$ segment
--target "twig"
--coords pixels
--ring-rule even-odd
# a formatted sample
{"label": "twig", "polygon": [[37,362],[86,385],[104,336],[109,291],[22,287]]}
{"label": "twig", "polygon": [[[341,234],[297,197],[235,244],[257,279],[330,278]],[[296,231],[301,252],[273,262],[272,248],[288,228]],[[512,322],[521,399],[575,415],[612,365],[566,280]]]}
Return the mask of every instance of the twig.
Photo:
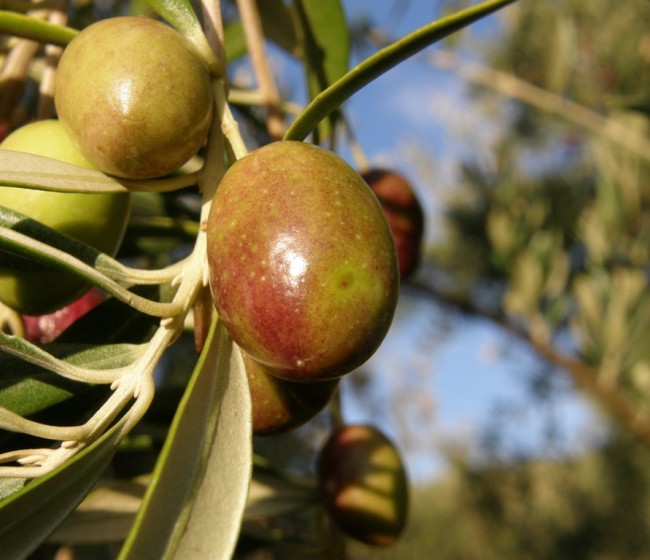
{"label": "twig", "polygon": [[342,394],[341,396],[342,387],[339,385],[334,392],[331,399],[329,404],[330,418],[333,430],[345,426],[345,421],[342,403]]}
{"label": "twig", "polygon": [[201,0],[201,7],[204,21],[203,25],[208,42],[212,48],[225,71],[226,65],[226,59],[224,49],[224,37],[223,24],[221,14],[221,5],[220,0]]}
{"label": "twig", "polygon": [[23,91],[29,67],[39,47],[38,42],[24,39],[21,39],[16,43],[7,56],[5,63],[0,74],[0,119],[8,122],[12,122],[12,116],[21,98]]}
{"label": "twig", "polygon": [[[45,119],[52,118],[54,111],[54,86],[56,69],[58,65],[58,61],[63,51],[63,47],[48,43],[45,47],[45,65],[40,82],[39,93],[39,102],[37,112],[37,119]],[[66,25],[68,21],[67,14],[68,0],[53,0],[50,13],[48,15],[48,21],[53,24],[62,25]]]}
{"label": "twig", "polygon": [[[264,98],[259,90],[254,90],[238,89],[231,87],[228,92],[228,102],[234,105],[260,105],[264,104]],[[305,108],[303,106],[295,102],[288,100],[281,101],[280,109],[282,112],[297,115]]]}
{"label": "twig", "polygon": [[286,127],[280,115],[281,100],[273,77],[265,50],[263,30],[258,10],[254,0],[236,0],[239,10],[249,52],[261,95],[267,108],[267,128],[271,136],[275,139],[282,138]]}
{"label": "twig", "polygon": [[650,449],[650,423],[638,414],[628,398],[614,387],[600,383],[597,371],[582,361],[567,356],[559,352],[550,344],[544,340],[535,338],[525,329],[515,323],[503,314],[488,311],[477,306],[465,298],[448,294],[438,290],[432,286],[418,283],[412,283],[407,285],[422,295],[432,298],[442,304],[454,307],[463,313],[482,317],[488,319],[527,343],[541,356],[553,364],[561,368],[569,374],[575,383],[594,398],[606,412]]}
{"label": "twig", "polygon": [[240,159],[245,156],[248,152],[240,133],[239,125],[232,113],[228,104],[224,98],[221,102],[217,101],[217,107],[221,124],[222,132],[229,142],[236,159]]}
{"label": "twig", "polygon": [[650,140],[613,119],[595,112],[583,105],[534,85],[511,74],[464,60],[452,53],[445,51],[433,51],[427,55],[428,62],[436,67],[453,71],[464,79],[491,89],[506,96],[516,99],[561,118],[623,147],[650,162]]}

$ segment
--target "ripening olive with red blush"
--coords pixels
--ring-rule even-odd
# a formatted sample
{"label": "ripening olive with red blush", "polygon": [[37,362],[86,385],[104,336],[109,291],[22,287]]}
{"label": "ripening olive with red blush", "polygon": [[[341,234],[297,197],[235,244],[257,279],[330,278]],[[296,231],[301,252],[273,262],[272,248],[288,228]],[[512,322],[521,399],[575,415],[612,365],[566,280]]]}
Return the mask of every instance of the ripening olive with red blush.
{"label": "ripening olive with red blush", "polygon": [[264,436],[275,435],[288,432],[304,424],[323,410],[330,400],[338,385],[338,380],[331,380],[307,383],[300,383],[287,381],[274,376],[262,365],[254,361],[248,356],[244,354],[244,359],[251,396],[253,416],[253,435]]}
{"label": "ripening olive with red blush", "polygon": [[23,337],[28,341],[39,344],[44,344],[52,342],[75,322],[100,304],[106,299],[106,295],[97,288],[91,288],[78,299],[67,305],[50,313],[42,315],[21,315],[24,331]]}
{"label": "ripening olive with red blush", "polygon": [[318,381],[337,378],[364,363],[376,350],[386,335],[394,314],[399,288],[399,277],[395,247],[391,233],[378,200],[358,173],[334,153],[304,142],[280,141],[257,149],[233,164],[219,184],[207,222],[208,259],[211,291],[216,310],[233,339],[245,352],[275,375],[289,381]]}
{"label": "ripening olive with red blush", "polygon": [[402,280],[409,278],[415,271],[419,265],[424,227],[424,215],[419,201],[410,184],[404,176],[391,170],[381,169],[371,169],[361,174],[378,198],[384,211],[395,241],[399,262],[400,276]]}
{"label": "ripening olive with red blush", "polygon": [[404,465],[396,446],[376,427],[364,425],[347,425],[335,430],[326,441],[318,456],[317,470],[321,493],[326,509],[337,526],[347,535],[366,544],[378,546],[390,546],[398,539],[406,525],[409,499],[408,482]]}

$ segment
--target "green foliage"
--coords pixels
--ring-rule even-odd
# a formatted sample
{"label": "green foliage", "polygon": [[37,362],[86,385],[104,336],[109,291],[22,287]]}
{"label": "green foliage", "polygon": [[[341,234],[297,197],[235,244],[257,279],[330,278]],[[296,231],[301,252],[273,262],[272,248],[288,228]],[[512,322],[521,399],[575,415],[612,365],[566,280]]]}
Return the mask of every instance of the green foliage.
{"label": "green foliage", "polygon": [[26,15],[4,10],[0,10],[0,32],[30,39],[58,45],[65,45],[71,41],[78,32],[74,29],[42,21]]}
{"label": "green foliage", "polygon": [[222,76],[224,72],[224,68],[212,49],[209,44],[198,19],[190,3],[186,0],[146,0],[156,12],[168,21],[179,31],[190,40],[198,52],[213,74],[217,76]]}
{"label": "green foliage", "polygon": [[352,69],[333,84],[320,93],[293,123],[285,135],[285,140],[302,140],[326,117],[352,95],[401,62],[428,46],[447,37],[448,35],[513,2],[515,0],[490,0],[426,25],[374,54]]}
{"label": "green foliage", "polygon": [[[623,437],[615,440],[595,452],[579,458],[552,460],[525,460],[508,465],[495,460],[482,465],[475,465],[460,454],[452,456],[453,473],[419,492],[414,515],[417,525],[410,528],[413,558],[418,558],[417,536],[427,539],[426,550],[437,550],[443,558],[485,559],[519,558],[567,560],[577,558],[589,559],[646,558],[650,539],[650,533],[644,523],[650,504],[648,500],[647,452]],[[409,555],[409,549],[403,549],[396,554]]]}
{"label": "green foliage", "polygon": [[[638,0],[623,5],[615,1],[520,3],[508,13],[508,29],[499,42],[487,46],[489,68],[466,65],[460,57],[454,59],[456,73],[470,81],[469,95],[474,107],[496,130],[488,155],[477,145],[478,158],[469,150],[457,172],[457,186],[445,201],[445,233],[429,255],[435,265],[432,273],[447,290],[435,290],[435,296],[472,313],[492,319],[528,343],[593,398],[597,406],[633,437],[614,435],[597,453],[569,460],[478,463],[465,457],[455,459],[453,476],[430,492],[427,504],[437,503],[436,514],[416,513],[427,548],[446,558],[647,558],[648,533],[642,522],[648,509],[647,450],[648,440],[648,335],[650,324],[648,281],[650,239],[648,131],[648,68],[647,43],[648,3]],[[431,526],[440,529],[435,538]]]}
{"label": "green foliage", "polygon": [[[646,30],[633,19],[647,12],[647,6],[632,2],[625,10],[612,1],[587,5],[569,2],[560,11],[554,3],[519,6],[513,13],[512,30],[491,54],[498,67],[514,71],[527,83],[515,83],[507,90],[487,78],[480,83],[513,97],[500,99],[509,108],[496,141],[495,167],[488,172],[469,158],[460,173],[462,188],[449,203],[449,239],[434,251],[442,269],[454,272],[465,292],[496,285],[501,295],[502,315],[521,322],[533,341],[544,345],[571,327],[574,345],[604,383],[620,382],[619,388],[635,401],[648,357],[640,342],[646,333],[650,311],[644,293],[647,288],[648,248],[648,159],[640,151],[648,130],[647,115],[622,108],[617,98],[642,96],[648,86],[641,80],[631,81],[626,78],[632,73],[646,76],[647,61],[639,50],[633,57],[630,46],[642,47]],[[564,98],[551,95],[552,90],[586,105],[576,107],[586,118],[573,120]],[[628,136],[634,135],[633,146],[622,147],[604,129],[619,129]],[[486,89],[473,92],[477,103],[497,103]],[[555,28],[560,39],[548,50],[545,30]],[[549,113],[539,109],[551,110],[568,121],[550,120]],[[535,155],[547,163],[541,170],[530,156]],[[620,44],[615,38],[624,26],[625,38]],[[609,101],[605,118],[595,113],[605,110],[602,100]],[[579,72],[569,72],[566,68],[575,68],[580,59]],[[586,125],[588,133],[575,125]]]}
{"label": "green foliage", "polygon": [[159,458],[141,508],[120,555],[121,559],[160,558],[226,558],[231,556],[235,546],[248,490],[252,460],[250,400],[243,361],[239,349],[233,346],[222,324],[215,321],[206,341],[206,348],[188,385]]}
{"label": "green foliage", "polygon": [[2,531],[0,535],[3,545],[2,553],[7,558],[24,558],[36,550],[39,545],[73,510],[89,491],[109,464],[118,447],[121,436],[122,425],[117,424],[89,446],[75,455],[69,452],[67,461],[52,472],[22,487],[15,493],[5,497],[0,510],[0,518],[2,522]]}

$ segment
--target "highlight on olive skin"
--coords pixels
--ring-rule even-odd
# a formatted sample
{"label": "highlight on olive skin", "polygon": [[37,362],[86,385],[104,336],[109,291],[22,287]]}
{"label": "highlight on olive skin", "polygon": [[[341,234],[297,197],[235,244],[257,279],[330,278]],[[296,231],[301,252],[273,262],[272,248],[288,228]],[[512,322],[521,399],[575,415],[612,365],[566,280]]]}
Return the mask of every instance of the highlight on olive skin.
{"label": "highlight on olive skin", "polygon": [[399,276],[394,242],[380,204],[361,176],[336,154],[307,143],[282,140],[265,146],[235,162],[222,179],[213,202],[207,225],[208,256],[211,290],[216,309],[233,339],[247,353],[277,376],[290,381],[306,381],[336,379],[365,362],[376,350],[384,338],[392,321],[399,291]]}
{"label": "highlight on olive skin", "polygon": [[[123,238],[130,212],[130,196],[129,192],[115,193],[67,193],[15,187],[0,184],[0,204],[112,256],[117,252]],[[70,303],[82,295],[90,286],[71,274],[51,269],[30,261],[0,253],[0,301],[16,311],[31,315],[40,315],[49,313]],[[77,149],[58,120],[43,120],[28,124],[12,132],[0,145],[0,149],[34,154],[47,157],[88,169],[95,169]]]}
{"label": "highlight on olive skin", "polygon": [[213,98],[208,68],[195,53],[189,40],[169,26],[147,17],[124,16],[98,21],[81,31],[64,50],[58,67],[54,97],[57,113],[76,146],[92,164],[105,173],[131,179],[142,179],[159,177],[173,172],[195,155],[205,141],[211,122],[213,110]]}
{"label": "highlight on olive skin", "polygon": [[339,529],[348,536],[366,544],[382,547],[390,546],[396,542],[405,528],[408,514],[409,494],[407,475],[399,452],[390,439],[374,426],[360,425],[347,425],[337,429],[330,435],[318,455],[317,470],[321,494],[326,510]]}

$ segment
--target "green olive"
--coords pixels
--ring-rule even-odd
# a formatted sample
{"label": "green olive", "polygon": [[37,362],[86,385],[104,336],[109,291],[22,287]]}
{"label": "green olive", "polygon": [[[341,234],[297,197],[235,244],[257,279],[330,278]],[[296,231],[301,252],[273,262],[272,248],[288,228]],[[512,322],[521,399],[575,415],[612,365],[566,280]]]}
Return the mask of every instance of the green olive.
{"label": "green olive", "polygon": [[[130,208],[130,197],[128,193],[100,193],[94,194],[50,192],[41,190],[12,187],[0,184],[0,205],[19,212],[59,232],[66,234],[107,254],[114,255],[120,244],[125,230]],[[19,312],[32,315],[48,313],[69,303],[81,295],[89,286],[80,279],[62,271],[54,271],[23,259],[10,258],[6,253],[0,253],[0,301]],[[43,120],[26,125],[11,133],[0,145],[0,149],[30,153],[48,157],[89,169],[94,168],[78,151],[58,120]]]}
{"label": "green olive", "polygon": [[76,145],[89,161],[105,173],[127,178],[140,179],[157,177],[171,173],[194,156],[204,142],[210,126],[213,107],[211,83],[208,68],[195,53],[190,42],[170,26],[149,18],[128,16],[111,18],[94,23],[80,32],[64,50],[57,72],[54,97],[58,116]]}

